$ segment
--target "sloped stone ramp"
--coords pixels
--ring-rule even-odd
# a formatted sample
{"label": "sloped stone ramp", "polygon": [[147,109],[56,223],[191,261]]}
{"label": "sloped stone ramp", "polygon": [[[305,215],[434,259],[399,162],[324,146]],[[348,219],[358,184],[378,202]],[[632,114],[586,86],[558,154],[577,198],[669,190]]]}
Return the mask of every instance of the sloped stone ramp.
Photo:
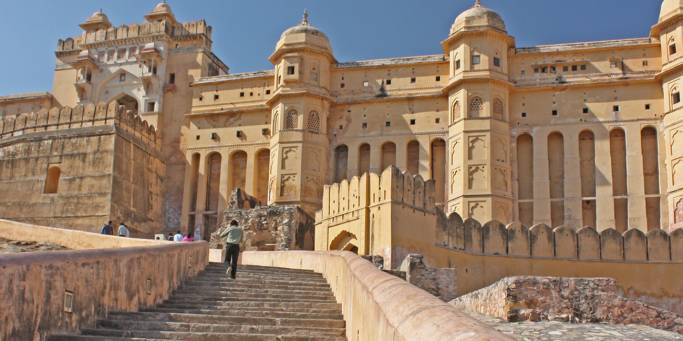
{"label": "sloped stone ramp", "polygon": [[223,340],[266,341],[274,340],[291,341],[345,341],[345,325],[340,306],[336,301],[326,280],[319,274],[311,271],[255,266],[244,266],[239,269],[236,280],[229,280],[225,274],[226,268],[225,264],[209,264],[205,271],[176,290],[168,300],[156,307],[135,312],[122,312],[110,313],[106,319],[98,320],[95,328],[83,328],[80,335],[51,335],[47,341],[134,340],[168,340],[213,341]]}

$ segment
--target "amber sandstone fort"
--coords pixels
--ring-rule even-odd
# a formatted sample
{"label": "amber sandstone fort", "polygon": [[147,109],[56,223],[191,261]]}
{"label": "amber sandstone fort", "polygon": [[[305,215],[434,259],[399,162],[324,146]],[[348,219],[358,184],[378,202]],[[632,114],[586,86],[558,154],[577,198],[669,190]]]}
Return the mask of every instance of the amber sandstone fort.
{"label": "amber sandstone fort", "polygon": [[[156,234],[199,231],[212,248],[221,248],[215,232],[230,219],[238,219],[246,228],[245,249],[275,252],[247,252],[243,259],[247,264],[323,271],[344,311],[348,339],[371,335],[360,316],[375,316],[344,305],[345,300],[361,300],[340,282],[355,283],[337,258],[321,270],[324,257],[352,257],[347,253],[309,253],[282,250],[348,251],[367,257],[385,269],[408,271],[421,267],[435,278],[407,280],[444,300],[491,315],[510,316],[464,295],[481,289],[505,277],[523,275],[614,278],[610,285],[630,299],[683,314],[683,61],[683,0],[665,0],[648,36],[627,39],[518,47],[501,15],[477,1],[444,29],[440,54],[353,61],[336,60],[332,41],[306,12],[300,22],[284,31],[268,56],[272,69],[233,74],[212,50],[212,28],[203,20],[181,23],[166,2],[160,3],[138,23],[115,26],[101,10],[81,22],[82,35],[58,39],[52,92],[0,96],[0,218],[19,226],[45,226],[96,233],[105,221],[126,222],[133,237],[149,239]],[[105,310],[132,310],[139,305],[159,303],[177,284],[203,270],[208,250],[182,251],[177,244],[171,252],[195,253],[188,260],[199,268],[177,276],[148,301],[108,306]],[[144,292],[156,280],[136,277]],[[683,332],[683,319],[664,328]],[[411,339],[404,329],[384,333]],[[73,321],[56,329],[73,330],[79,324]],[[391,323],[405,319],[382,315]]]}

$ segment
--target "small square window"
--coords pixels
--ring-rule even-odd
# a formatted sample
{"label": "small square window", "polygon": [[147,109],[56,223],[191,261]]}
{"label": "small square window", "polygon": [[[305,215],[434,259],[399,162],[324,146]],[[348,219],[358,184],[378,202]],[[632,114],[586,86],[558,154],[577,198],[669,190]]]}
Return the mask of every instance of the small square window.
{"label": "small square window", "polygon": [[199,96],[199,101],[203,101],[203,96]]}
{"label": "small square window", "polygon": [[578,66],[576,65],[572,65],[571,68],[572,71],[576,71],[578,70]]}
{"label": "small square window", "polygon": [[169,76],[169,84],[175,84],[175,73],[171,73]]}
{"label": "small square window", "polygon": [[439,82],[441,79],[441,77],[440,76],[436,76],[435,80],[437,81],[435,82]]}
{"label": "small square window", "polygon": [[582,64],[580,67],[581,70],[586,70],[587,69],[587,65],[586,64]]}
{"label": "small square window", "polygon": [[196,135],[196,140],[200,140],[200,135]]}
{"label": "small square window", "polygon": [[459,70],[461,66],[461,62],[459,59],[455,61],[455,69],[458,70]]}
{"label": "small square window", "polygon": [[362,128],[365,129],[366,129],[368,125],[367,126],[367,122],[363,122],[362,124]]}
{"label": "small square window", "polygon": [[155,112],[155,102],[148,102],[147,105],[147,112]]}
{"label": "small square window", "polygon": [[250,97],[253,97],[253,92],[250,92]]}
{"label": "small square window", "polygon": [[392,84],[392,80],[391,79],[387,79],[385,83],[387,84],[385,85],[391,85]]}
{"label": "small square window", "polygon": [[589,113],[589,111],[588,107],[583,107],[582,113],[583,112],[585,114]]}
{"label": "small square window", "polygon": [[269,89],[266,90],[266,95],[269,95],[271,92],[271,90]]}
{"label": "small square window", "polygon": [[527,117],[527,113],[526,112],[522,112],[521,115],[522,118],[526,118]]}
{"label": "small square window", "polygon": [[477,65],[480,64],[481,60],[481,56],[479,55],[473,55],[472,58],[472,63],[473,65]]}
{"label": "small square window", "polygon": [[440,118],[435,118],[435,123],[438,123],[436,124],[440,123]]}
{"label": "small square window", "polygon": [[214,100],[214,101],[219,99],[219,95],[218,94],[214,94],[213,98]]}
{"label": "small square window", "polygon": [[345,88],[345,83],[341,83],[340,86],[340,88]]}
{"label": "small square window", "polygon": [[679,103],[681,99],[680,98],[680,94],[679,92],[675,92],[674,94],[673,92],[672,99],[674,104],[678,104]]}
{"label": "small square window", "polygon": [[410,119],[410,125],[415,125],[416,121],[415,119]]}
{"label": "small square window", "polygon": [[287,69],[287,74],[290,75],[294,75],[295,73],[295,66],[288,66]]}
{"label": "small square window", "polygon": [[552,116],[558,116],[558,111],[556,110],[552,110]]}
{"label": "small square window", "polygon": [[542,67],[541,69],[541,73],[547,73],[547,67]]}
{"label": "small square window", "polygon": [[386,121],[385,123],[385,127],[390,127],[391,126],[391,122],[390,121]]}
{"label": "small square window", "polygon": [[124,82],[126,79],[126,75],[125,73],[121,73],[119,76],[119,80],[120,82]]}
{"label": "small square window", "polygon": [[569,67],[567,66],[563,66],[563,72],[568,72],[569,71]]}
{"label": "small square window", "polygon": [[411,77],[411,78],[410,82],[413,83],[417,82],[416,81],[416,77]]}
{"label": "small square window", "polygon": [[364,87],[368,87],[369,86],[369,82],[368,81],[364,81],[363,84]]}
{"label": "small square window", "polygon": [[650,110],[650,104],[645,104],[645,110]]}
{"label": "small square window", "polygon": [[244,92],[240,92],[240,97],[244,97],[245,95],[245,93]]}
{"label": "small square window", "polygon": [[647,60],[643,60],[642,62],[642,66],[648,66],[648,61]]}
{"label": "small square window", "polygon": [[494,56],[493,61],[494,66],[499,67],[500,67],[500,59],[499,57],[495,57]]}
{"label": "small square window", "polygon": [[669,54],[672,55],[676,54],[677,50],[676,46],[675,44],[671,44],[670,46],[669,44]]}
{"label": "small square window", "polygon": [[620,110],[620,106],[618,105],[613,105],[613,111],[615,112],[619,112]]}

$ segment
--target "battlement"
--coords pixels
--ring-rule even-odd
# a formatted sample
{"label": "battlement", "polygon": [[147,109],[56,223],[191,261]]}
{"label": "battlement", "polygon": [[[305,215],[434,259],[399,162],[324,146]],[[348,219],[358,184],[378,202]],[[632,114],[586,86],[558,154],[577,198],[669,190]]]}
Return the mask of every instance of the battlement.
{"label": "battlement", "polygon": [[212,28],[203,20],[174,24],[165,20],[163,21],[139,24],[123,25],[106,29],[102,29],[90,32],[84,32],[80,37],[71,37],[64,39],[59,39],[56,52],[64,52],[77,51],[86,48],[90,45],[109,41],[113,41],[132,38],[149,37],[161,35],[166,35],[176,39],[185,39],[203,35],[210,40]]}
{"label": "battlement", "polygon": [[473,219],[463,220],[457,213],[453,213],[448,217],[441,215],[436,230],[436,240],[437,246],[479,255],[489,255],[589,261],[634,262],[683,262],[683,229],[678,229],[668,233],[660,229],[651,230],[645,233],[638,229],[631,229],[622,234],[611,228],[599,232],[591,227],[584,227],[577,230],[568,226],[560,226],[553,228],[543,224],[538,224],[529,228],[519,223],[511,223],[506,226],[496,220],[483,224]]}
{"label": "battlement", "polygon": [[316,213],[316,221],[329,219],[333,224],[357,217],[361,213],[357,211],[373,206],[385,203],[399,204],[423,212],[435,214],[435,182],[431,180],[424,181],[420,175],[412,175],[393,166],[389,166],[380,175],[373,173],[365,173],[359,177],[355,176],[349,180],[344,179],[342,182],[324,186],[323,193],[323,208]]}
{"label": "battlement", "polygon": [[0,141],[14,137],[49,131],[64,131],[97,126],[114,126],[148,146],[158,150],[159,144],[155,127],[150,125],[134,112],[125,110],[123,106],[119,106],[116,102],[112,102],[108,105],[104,103],[96,104],[81,105],[74,107],[54,107],[49,110],[42,110],[34,112],[8,116],[0,119]]}

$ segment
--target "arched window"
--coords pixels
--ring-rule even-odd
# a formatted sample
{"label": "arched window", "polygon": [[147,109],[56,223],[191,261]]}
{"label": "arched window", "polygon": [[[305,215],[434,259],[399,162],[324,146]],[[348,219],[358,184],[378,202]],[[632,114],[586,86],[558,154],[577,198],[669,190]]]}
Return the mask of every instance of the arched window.
{"label": "arched window", "polygon": [[294,110],[292,110],[287,113],[285,124],[285,129],[295,129],[297,128],[297,124],[298,118],[297,120],[298,113]]}
{"label": "arched window", "polygon": [[335,182],[341,182],[342,180],[347,178],[348,160],[348,147],[345,145],[340,145],[335,148]]}
{"label": "arched window", "polygon": [[273,135],[277,133],[278,129],[279,113],[276,111],[273,116],[272,127],[272,133]]}
{"label": "arched window", "polygon": [[461,109],[459,101],[455,101],[454,105],[453,103],[452,114],[452,119],[451,121],[452,123],[459,119],[461,114]]}
{"label": "arched window", "polygon": [[494,119],[500,120],[503,121],[505,120],[504,111],[504,105],[502,100],[498,98],[495,98],[493,104],[493,113]]}
{"label": "arched window", "polygon": [[615,229],[621,233],[625,232],[628,228],[628,178],[626,154],[626,143],[624,130],[620,128],[616,128],[610,131],[610,152],[612,172],[612,183],[614,202]]}
{"label": "arched window", "polygon": [[51,166],[48,168],[46,180],[45,182],[44,193],[51,194],[57,193],[58,191],[59,180],[61,172],[60,168],[57,166]]}
{"label": "arched window", "polygon": [[469,117],[475,118],[481,116],[481,112],[483,103],[481,98],[479,97],[475,97],[471,100],[470,104],[469,113]]}
{"label": "arched window", "polygon": [[318,112],[312,110],[309,114],[307,128],[309,132],[315,133],[319,133],[320,129],[320,118]]}

